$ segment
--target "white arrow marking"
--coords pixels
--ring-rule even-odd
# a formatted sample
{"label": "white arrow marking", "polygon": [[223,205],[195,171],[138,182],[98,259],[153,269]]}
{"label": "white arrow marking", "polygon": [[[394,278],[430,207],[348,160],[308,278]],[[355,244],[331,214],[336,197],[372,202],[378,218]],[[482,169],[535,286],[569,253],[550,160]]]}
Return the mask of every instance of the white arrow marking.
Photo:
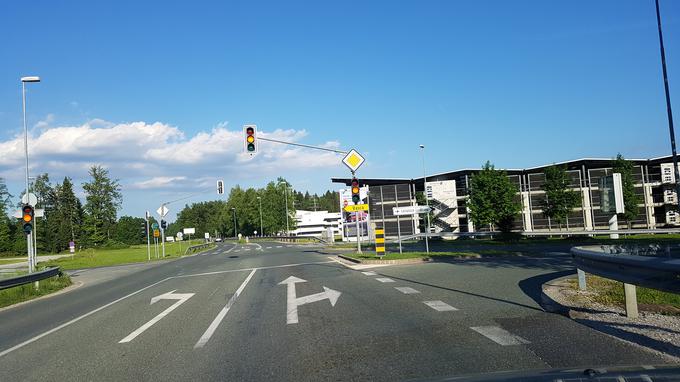
{"label": "white arrow marking", "polygon": [[335,305],[341,294],[341,292],[323,286],[324,292],[322,292],[298,298],[296,296],[296,290],[295,283],[306,282],[306,280],[291,276],[278,284],[281,285],[287,284],[287,324],[294,324],[299,322],[298,317],[298,306],[327,299],[328,299],[332,307]]}
{"label": "white arrow marking", "polygon": [[175,293],[175,290],[168,292],[152,298],[150,302],[150,306],[163,299],[179,300],[169,307],[149,321],[131,333],[120,341],[118,343],[126,343],[131,341],[159,321],[194,295],[194,293]]}

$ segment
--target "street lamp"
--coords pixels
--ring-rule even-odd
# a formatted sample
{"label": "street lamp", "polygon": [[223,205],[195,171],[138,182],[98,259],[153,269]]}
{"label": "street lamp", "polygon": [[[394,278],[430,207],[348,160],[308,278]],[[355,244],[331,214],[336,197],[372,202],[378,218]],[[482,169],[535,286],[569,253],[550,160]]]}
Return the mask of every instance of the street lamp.
{"label": "street lamp", "polygon": [[425,146],[421,144],[419,146],[421,150],[422,157],[424,186],[424,193],[426,204],[428,208],[427,217],[427,225],[425,239],[426,249],[426,253],[430,254],[429,253],[429,244],[428,239],[430,232],[430,221],[429,206],[429,202],[427,196],[427,183],[425,163]]}
{"label": "street lamp", "polygon": [[289,230],[289,223],[288,221],[289,217],[287,201],[287,192],[288,186],[287,182],[279,182],[279,184],[283,183],[285,187],[284,189],[285,205],[286,225],[286,234],[287,236],[290,235]]}
{"label": "street lamp", "polygon": [[233,207],[230,209],[233,211],[234,225],[234,237],[236,240],[237,236],[236,217],[236,209],[237,208]]}
{"label": "street lamp", "polygon": [[[24,131],[24,142],[25,160],[26,164],[25,173],[26,199],[29,200],[30,189],[29,184],[29,167],[28,144],[27,122],[26,117],[26,83],[35,83],[40,82],[40,78],[37,76],[27,76],[21,78],[22,86],[23,123]],[[27,245],[29,272],[31,274],[34,270],[32,233],[27,234]]]}
{"label": "street lamp", "polygon": [[260,231],[260,235],[261,237],[264,236],[263,233],[263,229],[262,212],[262,208],[261,197],[259,196],[257,197],[259,204],[260,222],[261,229]]}

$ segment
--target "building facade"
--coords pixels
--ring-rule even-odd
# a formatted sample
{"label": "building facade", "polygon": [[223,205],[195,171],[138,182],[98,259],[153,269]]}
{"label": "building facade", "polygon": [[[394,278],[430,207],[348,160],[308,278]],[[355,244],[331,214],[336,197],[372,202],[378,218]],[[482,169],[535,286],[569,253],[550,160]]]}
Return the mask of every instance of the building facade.
{"label": "building facade", "polygon": [[[548,165],[525,169],[506,169],[507,175],[517,189],[516,200],[521,203],[522,209],[515,222],[515,229],[530,232],[569,230],[587,230],[608,229],[608,224],[611,214],[602,211],[599,185],[600,179],[612,174],[612,159],[585,158],[556,164],[565,167],[571,181],[570,188],[580,194],[580,206],[571,211],[565,224],[558,224],[543,215],[541,206],[545,199],[545,193],[542,188],[545,182],[544,172]],[[401,179],[366,179],[361,181],[371,187],[403,183],[409,183],[414,191],[425,192],[433,211],[432,227],[434,232],[474,232],[494,230],[495,226],[476,227],[468,217],[467,201],[471,179],[480,169],[463,169],[444,173],[428,175],[426,188],[422,178],[414,178],[407,182]],[[619,227],[650,229],[680,227],[680,216],[676,210],[678,198],[675,189],[675,178],[671,156],[651,159],[632,159],[635,190],[640,200],[637,217],[628,222],[619,222]],[[347,179],[333,178],[333,182],[346,183]]]}
{"label": "building facade", "polygon": [[342,227],[341,214],[339,213],[324,211],[314,211],[296,210],[295,216],[296,224],[296,229],[291,231],[291,235],[296,236],[316,237],[320,238],[324,236],[329,228],[333,230],[333,235],[341,235]]}

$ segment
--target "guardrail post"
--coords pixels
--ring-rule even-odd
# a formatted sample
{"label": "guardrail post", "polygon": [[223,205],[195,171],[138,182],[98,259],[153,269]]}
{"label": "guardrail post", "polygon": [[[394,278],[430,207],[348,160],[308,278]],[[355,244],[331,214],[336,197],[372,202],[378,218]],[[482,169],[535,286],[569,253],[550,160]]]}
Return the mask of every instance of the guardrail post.
{"label": "guardrail post", "polygon": [[579,290],[584,291],[586,290],[586,279],[585,272],[582,270],[581,269],[577,269],[578,279]]}
{"label": "guardrail post", "polygon": [[625,304],[626,310],[626,316],[629,318],[638,318],[638,310],[636,292],[636,286],[631,284],[624,283]]}

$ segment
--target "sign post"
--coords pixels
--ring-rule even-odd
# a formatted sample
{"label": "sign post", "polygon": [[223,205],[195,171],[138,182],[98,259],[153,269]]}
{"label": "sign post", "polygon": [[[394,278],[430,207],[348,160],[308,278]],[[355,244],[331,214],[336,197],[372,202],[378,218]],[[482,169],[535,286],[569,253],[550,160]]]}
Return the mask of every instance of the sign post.
{"label": "sign post", "polygon": [[[157,211],[156,211],[160,217],[161,220],[165,218],[165,217],[169,211],[165,204],[161,204],[161,205]],[[161,227],[162,234],[161,236],[162,256],[164,259],[165,255],[165,238],[164,229],[165,228]]]}
{"label": "sign post", "polygon": [[[351,172],[354,183],[355,181],[355,174],[358,169],[364,162],[365,158],[354,149],[351,149],[345,156],[342,160],[343,164],[348,167]],[[361,249],[359,227],[359,214],[357,210],[355,213],[355,221],[357,244],[357,252],[361,254]],[[359,202],[354,201],[356,206]],[[352,183],[353,188],[356,186]],[[357,183],[356,187],[358,187]]]}
{"label": "sign post", "polygon": [[145,211],[145,218],[146,230],[147,246],[147,250],[148,260],[149,262],[151,258],[150,253],[150,232],[149,221],[150,213],[149,211]]}

